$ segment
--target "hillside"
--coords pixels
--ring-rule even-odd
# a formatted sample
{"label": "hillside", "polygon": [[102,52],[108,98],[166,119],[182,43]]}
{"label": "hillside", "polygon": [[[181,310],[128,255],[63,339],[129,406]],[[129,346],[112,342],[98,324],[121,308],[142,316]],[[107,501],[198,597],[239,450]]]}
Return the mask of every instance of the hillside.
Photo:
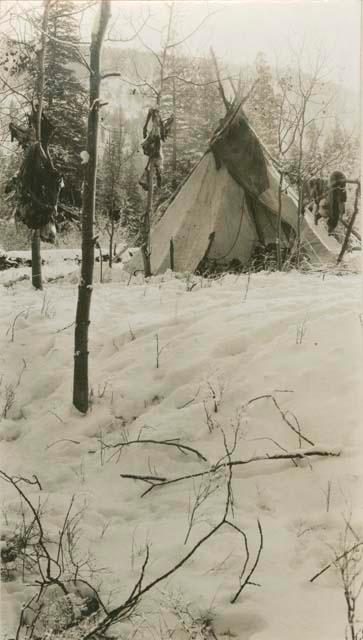
{"label": "hillside", "polygon": [[[133,618],[112,629],[113,634],[125,640],[235,638],[239,640],[341,640],[347,628],[346,604],[339,573],[333,566],[311,583],[311,578],[361,535],[362,514],[359,499],[362,471],[359,394],[361,381],[360,275],[267,273],[238,276],[228,275],[214,281],[168,273],[144,283],[141,277],[129,279],[116,264],[103,285],[95,283],[91,330],[92,411],[83,417],[71,407],[73,327],[78,275],[71,263],[64,269],[61,252],[49,252],[45,274],[64,278],[48,285],[46,294],[31,290],[28,282],[8,283],[23,271],[3,272],[1,276],[1,344],[0,446],[3,472],[26,479],[36,474],[41,487],[20,484],[34,504],[40,504],[45,535],[56,540],[73,495],[73,513],[78,515],[75,554],[80,564],[89,556],[80,573],[100,594],[107,607],[122,602],[139,577],[148,544],[151,557],[145,571],[145,585],[175,565],[220,521],[225,508],[228,482],[232,480],[233,506],[228,516],[247,536],[249,552],[248,571],[252,568],[261,542],[258,526],[259,521],[264,542],[255,572],[233,605],[247,553],[243,536],[231,527],[222,527],[172,576],[145,595]],[[2,585],[2,637],[13,639],[22,603],[34,593],[34,571],[26,569],[23,584],[21,556],[8,565],[9,577]],[[2,537],[2,549],[29,514],[11,485],[2,482],[2,509],[6,525]],[[202,472],[206,475],[158,487],[141,497],[150,484],[120,476],[128,473],[167,479]],[[231,479],[223,466],[216,474],[214,465],[222,458],[245,463],[234,466]],[[362,579],[361,552],[354,557],[354,568]],[[10,388],[13,392],[11,404],[3,411]],[[294,459],[268,459],[290,453]],[[156,442],[175,442],[181,447],[161,445]],[[358,602],[356,617],[363,618]],[[119,449],[106,448],[121,442]],[[192,511],[199,498],[200,508]]]}

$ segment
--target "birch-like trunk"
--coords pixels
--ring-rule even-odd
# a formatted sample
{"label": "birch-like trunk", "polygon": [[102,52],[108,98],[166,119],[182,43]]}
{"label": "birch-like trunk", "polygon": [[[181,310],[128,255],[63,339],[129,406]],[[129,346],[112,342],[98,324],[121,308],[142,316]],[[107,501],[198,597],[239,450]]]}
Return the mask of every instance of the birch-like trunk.
{"label": "birch-like trunk", "polygon": [[279,186],[278,191],[278,205],[277,228],[277,236],[276,240],[277,248],[277,266],[279,271],[283,270],[282,269],[282,265],[281,244],[281,230],[282,224],[281,226],[282,216],[282,194],[283,176],[283,172],[280,172]]}
{"label": "birch-like trunk", "polygon": [[85,167],[82,214],[82,260],[80,284],[79,283],[75,327],[74,374],[73,387],[73,403],[76,408],[83,413],[87,413],[89,406],[88,345],[88,333],[90,321],[90,312],[93,283],[94,255],[94,227],[97,161],[101,74],[100,69],[101,53],[106,27],[111,13],[110,0],[104,0],[99,3],[97,18],[92,31],[90,50],[90,92],[87,134],[87,143],[88,161]]}

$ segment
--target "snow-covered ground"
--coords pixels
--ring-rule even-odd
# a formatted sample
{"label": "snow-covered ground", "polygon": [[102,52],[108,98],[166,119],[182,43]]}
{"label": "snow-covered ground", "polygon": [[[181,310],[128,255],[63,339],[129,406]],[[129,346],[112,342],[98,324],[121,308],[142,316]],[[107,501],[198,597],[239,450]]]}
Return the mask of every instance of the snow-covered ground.
{"label": "snow-covered ground", "polygon": [[[94,286],[90,331],[91,411],[84,417],[72,407],[73,342],[77,279],[74,263],[51,262],[43,268],[46,276],[66,275],[39,292],[32,290],[28,280],[1,287],[28,270],[20,269],[1,272],[0,375],[0,417],[11,387],[14,399],[0,422],[1,468],[10,475],[39,478],[42,488],[22,485],[35,504],[41,500],[44,526],[53,535],[60,529],[72,495],[83,514],[79,530],[79,555],[90,552],[96,572],[87,579],[99,588],[104,601],[119,602],[129,594],[140,572],[147,543],[151,546],[146,582],[172,567],[221,519],[225,505],[227,477],[219,474],[217,482],[207,477],[158,487],[142,498],[146,483],[120,477],[122,473],[171,478],[205,470],[225,455],[223,432],[230,447],[238,427],[238,438],[232,460],[313,448],[290,425],[317,447],[342,453],[337,457],[313,457],[300,460],[264,460],[233,467],[234,514],[228,516],[248,536],[251,568],[259,546],[258,518],[263,532],[263,550],[251,581],[232,605],[246,556],[243,538],[233,528],[221,528],[179,571],[144,598],[135,621],[119,625],[119,638],[211,638],[186,634],[186,604],[195,620],[210,617],[215,637],[243,640],[343,640],[347,624],[346,604],[339,575],[334,566],[311,584],[310,579],[339,552],[346,519],[358,540],[362,534],[363,514],[359,499],[362,475],[362,435],[359,421],[361,382],[361,282],[358,274],[340,276],[327,273],[230,275],[215,281],[166,273],[143,283],[141,276],[130,279],[115,265],[112,276],[105,266],[105,282]],[[22,604],[33,590],[19,578],[2,584],[2,637],[13,638]],[[10,485],[1,483],[3,527],[13,529],[21,518],[18,497]],[[155,440],[179,438],[181,444],[197,449],[209,462],[173,447],[141,443],[125,446],[120,457],[103,445],[139,439]],[[189,520],[200,489],[210,494],[199,508],[186,545]],[[176,633],[167,636],[165,624]],[[362,617],[362,607],[358,604],[357,618]]]}

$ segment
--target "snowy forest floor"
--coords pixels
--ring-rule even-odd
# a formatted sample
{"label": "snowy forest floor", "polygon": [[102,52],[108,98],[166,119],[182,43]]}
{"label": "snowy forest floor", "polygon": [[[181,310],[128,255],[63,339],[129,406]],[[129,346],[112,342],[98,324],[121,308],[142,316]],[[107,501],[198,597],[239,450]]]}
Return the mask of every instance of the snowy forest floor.
{"label": "snowy forest floor", "polygon": [[[234,521],[247,535],[252,565],[259,545],[258,518],[263,531],[263,549],[255,573],[235,604],[231,604],[246,556],[243,540],[233,529],[220,529],[179,571],[144,598],[136,619],[112,630],[123,640],[209,638],[186,630],[209,618],[216,637],[243,640],[344,640],[347,623],[346,605],[339,572],[333,567],[312,583],[308,580],[340,552],[347,519],[354,540],[363,536],[363,513],[359,499],[363,469],[360,417],[362,316],[360,276],[311,273],[232,275],[213,281],[167,273],[144,283],[141,276],[130,281],[116,264],[94,288],[90,329],[91,411],[83,417],[72,406],[73,340],[78,271],[72,262],[52,262],[44,267],[44,275],[65,277],[48,284],[44,292],[33,291],[28,280],[9,286],[9,281],[28,271],[20,269],[0,273],[1,320],[0,333],[0,431],[1,467],[7,474],[28,477],[37,474],[43,490],[31,485],[26,491],[36,505],[41,500],[44,526],[50,536],[61,528],[72,494],[82,515],[78,533],[78,557],[89,555],[95,572],[86,577],[98,589],[105,602],[117,603],[127,596],[139,575],[147,543],[151,546],[147,581],[172,567],[222,516],[226,498],[226,477],[220,474],[158,487],[142,498],[145,483],[120,477],[120,473],[173,477],[207,469],[225,454],[223,432],[229,444],[239,430],[233,460],[311,447],[290,427],[286,419],[316,446],[342,451],[340,456],[292,460],[263,460],[233,468]],[[2,638],[14,638],[22,604],[34,590],[17,577],[2,584]],[[22,514],[17,494],[8,483],[1,484],[3,530],[16,529]],[[105,445],[139,438],[156,440],[179,438],[181,444],[197,449],[209,462],[171,447],[151,444],[125,446],[119,457]],[[195,500],[204,490],[208,496],[197,511],[186,545],[185,541]],[[11,388],[12,404],[3,412]],[[357,619],[362,619],[362,605],[357,604]]]}

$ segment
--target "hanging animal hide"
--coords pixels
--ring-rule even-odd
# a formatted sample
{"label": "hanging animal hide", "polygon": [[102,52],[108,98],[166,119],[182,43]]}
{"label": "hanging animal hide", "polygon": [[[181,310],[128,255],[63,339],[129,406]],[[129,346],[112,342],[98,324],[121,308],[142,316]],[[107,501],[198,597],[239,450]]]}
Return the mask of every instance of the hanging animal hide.
{"label": "hanging animal hide", "polygon": [[[158,188],[161,184],[163,165],[162,143],[166,140],[170,132],[174,119],[173,115],[162,121],[158,108],[150,108],[143,128],[143,133],[144,141],[142,144],[143,152],[149,159],[139,183],[144,190],[148,190],[150,160],[152,159],[154,162]],[[151,123],[151,128],[148,134],[148,127],[150,121]]]}
{"label": "hanging animal hide", "polygon": [[317,225],[320,218],[327,219],[328,233],[333,233],[339,221],[343,216],[345,212],[345,203],[347,198],[346,189],[346,176],[340,171],[334,171],[330,176],[329,181],[325,179],[314,177],[309,180],[308,187],[309,199],[311,200],[309,208],[313,211],[315,224]]}
{"label": "hanging animal hide", "polygon": [[329,214],[327,201],[328,181],[320,177],[314,177],[309,179],[307,186],[308,198],[307,196],[309,210],[313,212],[315,225],[317,225],[320,218],[327,218]]}
{"label": "hanging animal hide", "polygon": [[330,175],[329,182],[329,195],[328,199],[329,207],[328,232],[331,233],[335,230],[339,220],[344,216],[345,210],[345,204],[347,199],[346,186],[346,176],[340,171],[335,171]]}
{"label": "hanging animal hide", "polygon": [[12,140],[16,139],[24,150],[25,154],[19,173],[10,180],[7,186],[7,191],[15,190],[15,195],[17,204],[16,213],[16,218],[31,229],[40,229],[40,234],[42,239],[49,242],[54,242],[56,235],[55,221],[57,213],[57,207],[60,191],[64,185],[62,177],[53,164],[48,149],[48,142],[55,128],[46,117],[42,115],[42,144],[34,141],[34,132],[37,116],[37,109],[33,108],[32,113],[29,117],[29,130],[10,123],[10,128]]}

